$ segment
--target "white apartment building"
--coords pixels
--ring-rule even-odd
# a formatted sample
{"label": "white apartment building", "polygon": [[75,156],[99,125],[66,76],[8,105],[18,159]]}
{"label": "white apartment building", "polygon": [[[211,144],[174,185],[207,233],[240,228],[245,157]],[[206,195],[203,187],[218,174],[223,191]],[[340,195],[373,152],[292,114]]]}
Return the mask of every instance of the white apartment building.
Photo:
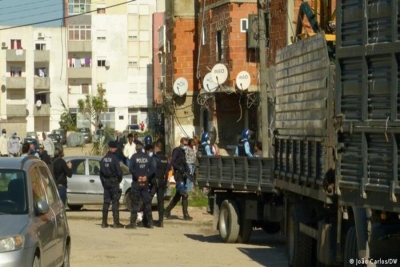
{"label": "white apartment building", "polygon": [[[109,110],[101,119],[102,123],[118,130],[124,130],[128,124],[137,124],[144,121],[147,126],[149,122],[149,109],[152,105],[153,99],[152,65],[152,15],[156,10],[156,0],[139,0],[129,3],[125,0],[106,0],[100,1],[82,0],[77,4],[75,0],[65,0],[67,16],[82,14],[65,20],[67,31],[67,65],[68,105],[71,113],[78,113],[78,99],[84,99],[86,94],[97,95],[97,85],[101,84],[106,91],[106,98],[108,102]],[[90,127],[90,123],[78,114],[78,127]],[[92,10],[97,12],[83,14]]]}
{"label": "white apartment building", "polygon": [[27,131],[46,132],[59,128],[60,115],[64,112],[61,103],[61,98],[66,104],[67,100],[67,94],[65,54],[66,50],[65,27],[24,27],[9,29],[4,25],[0,33],[0,74],[1,78],[0,105],[0,128],[6,128],[9,133],[16,131],[20,137],[25,137]]}

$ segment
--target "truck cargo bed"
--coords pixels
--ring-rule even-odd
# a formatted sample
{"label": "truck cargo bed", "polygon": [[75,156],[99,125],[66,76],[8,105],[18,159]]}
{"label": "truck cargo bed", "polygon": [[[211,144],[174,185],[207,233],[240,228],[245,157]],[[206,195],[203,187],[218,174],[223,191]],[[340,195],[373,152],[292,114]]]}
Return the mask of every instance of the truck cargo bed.
{"label": "truck cargo bed", "polygon": [[272,192],[274,186],[273,171],[273,158],[251,158],[243,157],[221,156],[203,156],[198,157],[199,165],[197,175],[197,181],[200,186],[205,186],[217,189],[226,189],[238,191],[242,190],[266,192]]}

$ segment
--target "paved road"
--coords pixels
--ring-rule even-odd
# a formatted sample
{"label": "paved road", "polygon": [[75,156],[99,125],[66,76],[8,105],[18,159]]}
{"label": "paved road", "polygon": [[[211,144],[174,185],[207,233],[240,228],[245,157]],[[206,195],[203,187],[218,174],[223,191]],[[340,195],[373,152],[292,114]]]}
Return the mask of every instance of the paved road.
{"label": "paved road", "polygon": [[[218,232],[211,230],[211,216],[198,209],[191,209],[191,215],[196,219],[192,222],[183,221],[180,210],[174,211],[174,219],[166,221],[164,228],[156,228],[152,229],[140,228],[136,230],[116,229],[101,229],[100,224],[100,208],[93,208],[77,212],[68,211],[67,214],[72,235],[72,244],[71,265],[75,267],[98,266],[130,266],[134,264],[141,267],[160,266],[207,266],[219,267],[224,266],[249,266],[287,266],[283,238],[278,235],[267,235],[262,231],[255,231],[249,244],[227,244],[221,243]],[[129,216],[128,211],[121,211],[122,222],[127,224]]]}

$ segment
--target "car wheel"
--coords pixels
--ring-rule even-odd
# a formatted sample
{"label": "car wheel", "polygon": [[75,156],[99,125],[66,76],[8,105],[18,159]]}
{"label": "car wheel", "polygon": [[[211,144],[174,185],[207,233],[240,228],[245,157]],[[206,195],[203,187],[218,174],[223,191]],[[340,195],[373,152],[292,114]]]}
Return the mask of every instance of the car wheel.
{"label": "car wheel", "polygon": [[35,255],[32,265],[32,267],[40,267],[41,263],[40,265],[40,260],[38,256],[36,255]]}
{"label": "car wheel", "polygon": [[74,205],[68,204],[69,209],[73,211],[77,211],[82,210],[80,209],[84,206],[82,205]]}
{"label": "car wheel", "polygon": [[70,249],[69,245],[66,245],[64,254],[64,258],[62,267],[70,267]]}

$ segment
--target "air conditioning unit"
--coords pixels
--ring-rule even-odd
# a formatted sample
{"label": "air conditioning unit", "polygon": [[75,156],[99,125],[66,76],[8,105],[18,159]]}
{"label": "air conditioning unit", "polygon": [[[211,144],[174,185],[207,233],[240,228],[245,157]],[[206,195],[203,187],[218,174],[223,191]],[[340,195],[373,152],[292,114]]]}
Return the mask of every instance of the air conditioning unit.
{"label": "air conditioning unit", "polygon": [[247,48],[258,48],[258,38],[259,40],[258,31],[258,15],[256,14],[250,14],[248,18],[247,40]]}
{"label": "air conditioning unit", "polygon": [[5,42],[2,42],[2,49],[7,49],[8,48]]}
{"label": "air conditioning unit", "polygon": [[44,35],[40,32],[38,34],[38,38],[39,40],[43,40],[44,39]]}

